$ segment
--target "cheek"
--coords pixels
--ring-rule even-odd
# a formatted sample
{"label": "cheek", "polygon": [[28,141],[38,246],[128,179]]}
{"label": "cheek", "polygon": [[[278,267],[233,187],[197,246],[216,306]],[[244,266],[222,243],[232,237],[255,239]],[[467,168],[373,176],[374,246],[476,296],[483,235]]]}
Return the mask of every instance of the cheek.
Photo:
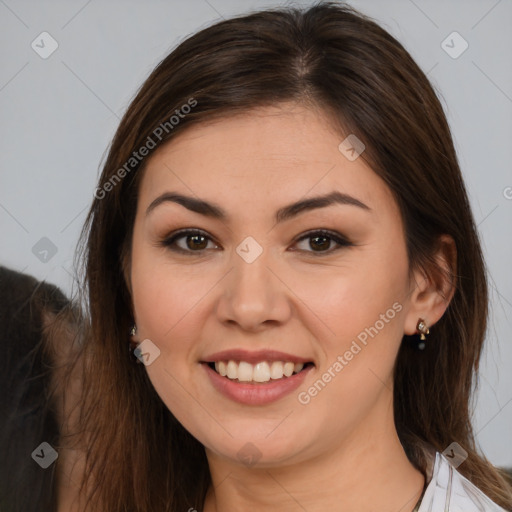
{"label": "cheek", "polygon": [[[324,436],[327,444],[338,438],[340,426],[347,432],[356,427],[375,407],[377,402],[389,404],[392,399],[392,376],[394,364],[403,332],[403,302],[407,292],[407,262],[405,252],[396,250],[386,256],[376,251],[374,255],[367,254],[342,271],[333,274],[319,283],[316,290],[312,290],[306,300],[329,328],[319,339],[324,355],[316,380],[298,390],[303,414],[307,412],[309,417],[318,417],[310,429],[318,429],[317,436]],[[334,419],[327,428],[324,422],[325,414]]]}
{"label": "cheek", "polygon": [[[142,336],[151,339],[165,350],[171,341],[177,338],[176,334],[184,324],[189,323],[189,318],[209,288],[213,286],[214,277],[204,272],[202,265],[173,263],[167,249],[153,246],[149,240],[145,239],[141,227],[136,223],[134,230],[134,241],[132,249],[131,264],[132,298],[135,311],[138,333]],[[180,335],[179,347],[183,346]]]}
{"label": "cheek", "polygon": [[203,314],[201,298],[213,284],[208,285],[208,278],[199,279],[198,271],[189,269],[178,268],[172,265],[162,256],[147,248],[143,248],[138,251],[134,250],[132,258],[132,290],[139,340],[149,339],[161,350],[158,358],[145,368],[155,390],[161,399],[187,429],[195,434],[196,424],[208,421],[203,408],[196,406],[198,402],[191,401],[189,393],[196,394],[193,388],[194,382],[190,380],[190,364],[194,362],[194,350],[198,341],[202,336],[197,316]]}
{"label": "cheek", "polygon": [[368,249],[339,269],[317,282],[317,286],[309,289],[309,295],[304,300],[329,328],[321,338],[324,355],[323,365],[319,371],[321,380],[329,383],[324,387],[320,382],[318,388],[322,389],[314,399],[318,407],[328,409],[334,400],[356,416],[369,409],[386,386],[391,386],[393,367],[403,334],[404,311],[408,288],[408,271],[406,249],[401,243],[390,243],[379,244],[379,249]]}
{"label": "cheek", "polygon": [[388,255],[367,253],[360,257],[354,257],[351,262],[348,258],[342,268],[321,275],[317,273],[313,280],[301,278],[305,286],[301,286],[300,296],[304,303],[317,314],[325,326],[326,340],[332,340],[332,347],[341,348],[369,328],[377,323],[377,328],[382,335],[394,337],[402,328],[400,310],[403,309],[408,287],[407,261],[404,251],[395,251]]}

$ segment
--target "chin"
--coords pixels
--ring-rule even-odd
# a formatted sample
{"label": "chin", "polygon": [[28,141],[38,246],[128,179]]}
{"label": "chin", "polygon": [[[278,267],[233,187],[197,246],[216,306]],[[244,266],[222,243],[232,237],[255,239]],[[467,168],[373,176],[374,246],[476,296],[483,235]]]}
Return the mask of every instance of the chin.
{"label": "chin", "polygon": [[218,456],[232,461],[233,463],[257,469],[269,468],[284,465],[295,462],[299,462],[300,456],[303,450],[300,445],[299,441],[301,441],[299,434],[295,436],[283,431],[284,435],[271,438],[275,434],[262,433],[255,430],[254,433],[246,429],[242,429],[239,433],[231,431],[233,437],[227,435],[221,440],[208,439],[205,445],[208,451],[213,452]]}

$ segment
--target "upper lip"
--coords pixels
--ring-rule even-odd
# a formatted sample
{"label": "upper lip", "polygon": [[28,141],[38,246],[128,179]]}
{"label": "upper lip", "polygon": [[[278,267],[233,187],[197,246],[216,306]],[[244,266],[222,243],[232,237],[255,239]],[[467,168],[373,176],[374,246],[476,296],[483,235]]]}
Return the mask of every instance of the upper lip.
{"label": "upper lip", "polygon": [[209,363],[221,361],[227,361],[231,360],[238,361],[243,361],[254,364],[264,361],[279,361],[299,363],[307,363],[313,360],[274,350],[264,350],[250,351],[242,349],[231,349],[217,352],[206,357],[201,362]]}

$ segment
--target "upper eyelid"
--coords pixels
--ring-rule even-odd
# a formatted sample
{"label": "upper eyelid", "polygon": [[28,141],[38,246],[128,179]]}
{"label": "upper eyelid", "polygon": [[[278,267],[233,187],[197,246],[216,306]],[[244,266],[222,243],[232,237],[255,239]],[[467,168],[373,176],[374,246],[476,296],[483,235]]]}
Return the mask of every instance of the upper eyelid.
{"label": "upper eyelid", "polygon": [[299,236],[295,241],[299,241],[303,239],[311,236],[315,234],[319,233],[326,236],[330,236],[333,238],[340,238],[349,243],[349,239],[341,233],[338,233],[332,230],[327,229],[323,228],[312,229],[307,231]]}

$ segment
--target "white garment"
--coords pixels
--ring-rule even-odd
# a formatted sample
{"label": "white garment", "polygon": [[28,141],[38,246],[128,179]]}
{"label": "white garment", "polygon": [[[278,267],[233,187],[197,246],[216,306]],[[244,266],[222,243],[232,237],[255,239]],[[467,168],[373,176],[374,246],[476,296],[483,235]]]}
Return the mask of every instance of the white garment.
{"label": "white garment", "polygon": [[426,489],[420,506],[417,512],[505,512],[507,511],[494,502],[460,473],[450,463],[447,458],[440,453],[436,451],[434,466],[432,472],[432,477]]}

